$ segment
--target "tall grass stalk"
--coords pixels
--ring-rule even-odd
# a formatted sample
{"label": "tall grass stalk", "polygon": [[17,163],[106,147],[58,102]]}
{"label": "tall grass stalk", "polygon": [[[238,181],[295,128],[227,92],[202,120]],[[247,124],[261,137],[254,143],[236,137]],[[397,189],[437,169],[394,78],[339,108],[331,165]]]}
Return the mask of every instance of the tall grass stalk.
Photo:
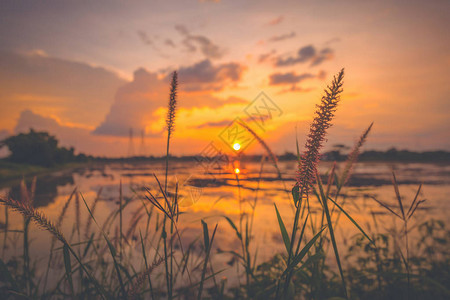
{"label": "tall grass stalk", "polygon": [[[167,130],[166,158],[165,178],[164,189],[164,193],[167,194],[167,185],[169,164],[170,148],[170,139],[174,129],[175,117],[176,117],[177,99],[178,78],[176,70],[172,75],[169,98],[168,108],[166,120]],[[165,264],[167,285],[168,299],[172,299],[173,293],[173,274],[172,272],[173,258],[174,257],[170,256],[170,262],[168,261],[167,236],[166,223],[167,219],[164,215],[162,234],[164,246]],[[168,246],[172,249],[172,245],[173,239],[169,239],[170,245]],[[171,234],[173,231],[173,220],[171,226]]]}
{"label": "tall grass stalk", "polygon": [[[60,228],[64,219],[66,213],[71,201],[77,190],[76,187],[72,192],[69,197],[66,201],[63,207],[56,223],[56,227]],[[43,290],[45,291],[47,286],[48,277],[52,259],[53,257],[53,252],[55,245],[56,241],[56,237],[52,235],[52,239],[50,248],[50,252],[44,279],[44,286]]]}
{"label": "tall grass stalk", "polygon": [[[24,215],[23,222],[23,274],[27,295],[31,295],[32,283],[32,279],[30,276],[31,273],[30,270],[29,239],[29,230],[30,218]],[[34,194],[36,185],[36,176],[34,178],[29,192],[26,186],[24,178],[20,184],[20,192],[21,202],[28,206],[33,207]]]}
{"label": "tall grass stalk", "polygon": [[122,181],[120,178],[119,191],[119,249],[120,247],[119,256],[121,260],[123,256],[123,202],[122,185]]}
{"label": "tall grass stalk", "polygon": [[200,286],[199,288],[198,295],[197,299],[200,300],[202,299],[203,286],[204,284],[207,267],[214,239],[218,225],[219,224],[216,224],[211,237],[209,237],[209,233],[207,224],[202,220],[203,231],[204,235],[204,246],[205,256],[203,268],[201,276]]}
{"label": "tall grass stalk", "polygon": [[409,219],[413,216],[417,209],[426,199],[418,200],[421,190],[423,184],[420,184],[413,200],[410,205],[409,209],[405,213],[402,197],[400,194],[398,182],[395,175],[394,170],[392,173],[392,181],[396,198],[400,210],[399,214],[393,210],[386,204],[378,200],[374,196],[372,198],[396,217],[400,218],[403,223],[403,233],[405,241],[406,258],[404,258],[402,253],[400,249],[400,252],[406,269],[407,275],[407,279],[408,287],[406,291],[407,293],[407,297],[409,297],[410,282],[411,276],[410,264],[409,260],[410,256],[409,252],[408,229],[408,223]]}
{"label": "tall grass stalk", "polygon": [[[315,114],[305,146],[305,151],[300,158],[298,169],[297,183],[293,190],[294,198],[294,202],[296,207],[291,234],[289,242],[287,265],[289,269],[293,259],[298,253],[294,253],[294,246],[297,236],[302,199],[307,197],[315,176],[317,166],[320,156],[320,152],[327,130],[331,125],[337,105],[340,100],[340,96],[342,89],[344,74],[344,68],[333,78],[332,84],[324,90],[325,94],[318,105]],[[286,295],[292,277],[293,269],[287,273],[284,282],[284,290],[283,294]]]}
{"label": "tall grass stalk", "polygon": [[0,203],[18,212],[33,221],[39,227],[49,232],[50,233],[67,247],[68,250],[77,261],[82,269],[89,278],[95,287],[102,299],[109,299],[110,297],[103,288],[100,284],[93,276],[85,264],[83,264],[80,258],[71,246],[67,239],[65,238],[60,229],[53,224],[44,214],[38,211],[25,203],[22,203],[12,199],[0,197]]}
{"label": "tall grass stalk", "polygon": [[169,151],[170,143],[170,139],[172,134],[174,130],[175,121],[177,105],[177,98],[178,80],[178,76],[175,70],[172,75],[169,98],[168,109],[166,118],[167,132],[166,156],[165,182],[164,190],[167,194],[167,189],[168,169],[170,152]]}

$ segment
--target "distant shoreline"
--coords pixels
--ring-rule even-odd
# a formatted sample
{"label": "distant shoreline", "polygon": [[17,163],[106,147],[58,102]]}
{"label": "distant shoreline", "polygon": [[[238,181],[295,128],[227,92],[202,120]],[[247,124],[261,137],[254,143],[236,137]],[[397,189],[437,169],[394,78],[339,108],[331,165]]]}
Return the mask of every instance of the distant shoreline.
{"label": "distant shoreline", "polygon": [[[358,162],[421,162],[428,163],[439,162],[450,163],[450,152],[442,150],[432,151],[417,152],[406,150],[397,150],[393,148],[392,149],[385,151],[368,150],[361,153],[358,158]],[[93,160],[103,162],[128,162],[151,161],[165,161],[165,156],[135,156],[133,157],[121,157],[117,158],[97,157],[89,157]],[[322,161],[345,161],[347,158],[347,154],[342,154],[338,151],[329,151],[322,154]],[[241,153],[240,155],[232,156],[235,159],[239,159],[245,161],[261,161],[263,155],[245,155],[245,153]],[[181,161],[198,161],[202,157],[199,155],[187,155],[185,156],[170,156],[170,160]],[[277,155],[278,161],[284,161],[297,160],[297,155],[287,151],[285,154]]]}
{"label": "distant shoreline", "polygon": [[[165,157],[150,156],[146,157],[113,158],[97,157],[87,156],[87,162],[74,162],[47,167],[25,164],[14,163],[10,162],[6,159],[0,159],[0,187],[7,185],[24,177],[39,176],[56,172],[61,171],[65,172],[81,168],[98,167],[105,164],[114,163],[128,163],[130,164],[152,162],[165,162]],[[372,150],[363,152],[359,155],[358,162],[400,163],[429,163],[450,164],[450,152],[442,151],[415,152],[404,150],[391,150],[385,151],[374,151]],[[340,162],[345,161],[347,156],[335,151],[327,152],[322,155],[322,161],[327,161],[329,162],[336,161]],[[233,160],[238,159],[244,162],[260,162],[263,156],[261,155],[245,155],[241,155],[228,158]],[[170,156],[170,160],[178,162],[191,162],[195,163],[199,161],[200,157],[191,155],[192,156]],[[286,153],[278,156],[278,161],[297,161],[297,156],[292,153]]]}

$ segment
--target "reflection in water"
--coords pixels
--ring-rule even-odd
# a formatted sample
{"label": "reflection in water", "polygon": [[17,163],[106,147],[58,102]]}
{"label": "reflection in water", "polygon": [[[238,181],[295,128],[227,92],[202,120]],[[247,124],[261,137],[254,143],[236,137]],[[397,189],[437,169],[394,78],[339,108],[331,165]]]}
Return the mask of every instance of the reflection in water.
{"label": "reflection in water", "polygon": [[[207,220],[209,224],[219,224],[214,244],[216,249],[220,247],[221,253],[213,256],[215,265],[219,268],[229,267],[231,257],[223,252],[240,248],[234,232],[224,217],[228,218],[238,225],[240,213],[253,215],[252,251],[258,250],[258,262],[267,261],[276,253],[283,251],[284,247],[280,234],[273,204],[276,204],[288,227],[293,213],[293,206],[278,176],[277,171],[272,165],[248,162],[244,163],[237,160],[231,164],[229,169],[214,170],[205,174],[204,170],[194,163],[184,162],[173,163],[171,166],[168,191],[173,194],[178,189],[180,208],[179,230],[183,232],[182,237],[183,245],[187,248],[192,241],[201,238],[201,219]],[[61,173],[50,176],[42,176],[37,179],[36,196],[35,204],[52,220],[57,220],[60,213],[73,189],[77,187],[91,207],[96,203],[95,216],[99,224],[104,224],[117,209],[119,201],[119,186],[122,181],[124,207],[123,212],[124,231],[127,237],[126,241],[135,251],[139,250],[139,231],[150,236],[158,221],[154,221],[150,224],[146,223],[146,212],[142,209],[144,186],[157,195],[159,189],[153,173],[159,178],[164,178],[164,162],[154,162],[131,165],[111,164],[96,168],[78,170],[73,173]],[[381,163],[358,163],[355,167],[355,172],[339,201],[344,205],[348,213],[366,229],[373,230],[377,226],[384,230],[389,230],[392,224],[400,224],[372,199],[372,196],[394,207],[396,203],[395,195],[390,178],[392,165]],[[394,165],[402,194],[407,203],[413,199],[418,186],[422,181],[424,185],[420,195],[428,200],[420,209],[410,227],[432,217],[438,219],[447,220],[446,214],[450,205],[446,197],[450,194],[449,182],[450,166],[412,163]],[[37,258],[47,257],[49,248],[49,235],[45,232],[39,231],[34,228],[31,234],[37,238],[33,239],[33,253]],[[341,250],[357,231],[352,223],[342,217],[336,232]],[[294,184],[296,162],[288,161],[279,163],[285,185],[289,190]],[[63,232],[77,242],[77,235],[74,230],[74,225],[77,221],[76,210],[71,205],[63,224]],[[9,230],[20,230],[23,220],[18,214],[9,213]],[[317,200],[312,196],[310,202],[312,214],[311,220],[316,221],[321,216],[316,213],[321,211]],[[10,233],[8,239],[11,250],[22,247],[15,239],[19,239],[21,233]],[[108,235],[117,236],[117,219],[109,225]],[[9,192],[12,197],[19,197],[19,185],[10,186]],[[83,226],[89,222],[85,207],[81,206],[83,211],[80,221]],[[320,171],[323,175],[331,168],[331,164],[324,163],[320,167]],[[236,269],[229,269],[223,273],[231,278]],[[4,245],[4,239],[0,237],[0,250]],[[0,221],[4,223],[3,208]],[[15,251],[10,251],[8,255],[13,256]],[[101,189],[101,194],[97,198],[97,193]],[[378,223],[374,224],[374,215]]]}
{"label": "reflection in water", "polygon": [[[72,186],[75,184],[74,182],[72,173],[61,173],[61,174],[49,176],[41,176],[37,178],[36,183],[34,201],[34,207],[46,207],[55,200],[55,198],[58,194],[58,187],[68,185]],[[14,199],[20,199],[20,193],[21,188],[20,182],[18,182],[11,186],[9,192],[9,196]],[[26,182],[27,188],[29,191],[31,188],[31,182]]]}

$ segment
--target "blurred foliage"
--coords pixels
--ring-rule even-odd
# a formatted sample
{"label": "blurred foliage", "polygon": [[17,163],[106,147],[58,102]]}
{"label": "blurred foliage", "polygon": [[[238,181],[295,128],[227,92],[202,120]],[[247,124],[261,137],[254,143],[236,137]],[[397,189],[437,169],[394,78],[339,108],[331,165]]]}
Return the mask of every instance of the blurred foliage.
{"label": "blurred foliage", "polygon": [[[406,270],[396,238],[388,234],[372,234],[375,246],[361,234],[355,235],[347,249],[345,275],[348,281],[347,286],[350,299],[449,299],[450,273],[450,232],[442,221],[430,220],[416,227],[418,237],[415,242],[410,259],[410,264],[412,273],[410,285],[408,287]],[[336,268],[328,264],[325,254],[326,249],[321,245],[317,245],[301,267],[297,268],[290,289],[289,299],[342,299],[333,297],[339,296],[344,297],[340,278]],[[270,260],[263,263],[258,266],[248,294],[244,285],[230,290],[234,296],[225,299],[237,298],[244,299],[270,299],[275,298],[276,284],[283,272],[286,258],[282,254],[277,254]]]}
{"label": "blurred foliage", "polygon": [[10,152],[8,159],[10,162],[48,167],[54,166],[60,164],[72,162],[82,162],[87,160],[86,155],[82,154],[74,155],[74,147],[67,148],[58,146],[58,140],[53,136],[46,132],[40,132],[30,129],[29,133],[21,133],[14,136],[11,136],[0,142],[0,147],[6,146]]}

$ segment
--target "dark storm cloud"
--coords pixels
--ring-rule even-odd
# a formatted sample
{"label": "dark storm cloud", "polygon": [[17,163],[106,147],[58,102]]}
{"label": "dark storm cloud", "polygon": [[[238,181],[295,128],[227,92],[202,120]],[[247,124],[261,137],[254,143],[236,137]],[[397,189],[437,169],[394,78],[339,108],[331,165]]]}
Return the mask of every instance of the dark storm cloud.
{"label": "dark storm cloud", "polygon": [[333,59],[334,51],[330,48],[325,48],[319,51],[312,45],[308,45],[300,48],[295,56],[291,56],[286,58],[278,57],[275,62],[275,65],[279,67],[287,66],[291,66],[300,63],[310,63],[310,66],[316,66],[327,60]]}
{"label": "dark storm cloud", "polygon": [[297,35],[296,34],[295,32],[292,32],[288,34],[285,34],[273,36],[267,41],[271,42],[277,42],[293,38]]}
{"label": "dark storm cloud", "polygon": [[223,57],[225,50],[215,44],[208,38],[204,36],[200,35],[195,35],[191,34],[187,28],[183,25],[176,25],[175,28],[180,34],[184,36],[182,43],[185,47],[187,51],[192,52],[196,52],[198,48],[205,57],[209,59],[219,59]]}

